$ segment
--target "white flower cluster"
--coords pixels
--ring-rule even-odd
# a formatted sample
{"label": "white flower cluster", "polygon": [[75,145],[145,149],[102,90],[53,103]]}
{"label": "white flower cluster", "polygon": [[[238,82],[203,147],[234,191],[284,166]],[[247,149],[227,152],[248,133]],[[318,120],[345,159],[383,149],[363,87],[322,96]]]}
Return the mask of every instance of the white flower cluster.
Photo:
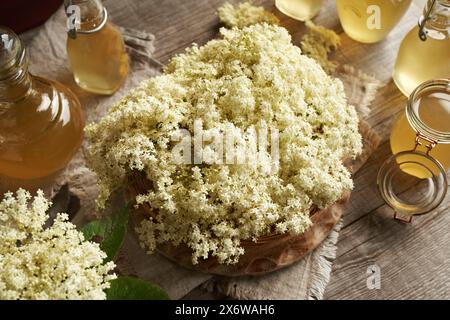
{"label": "white flower cluster", "polygon": [[226,26],[231,27],[235,27],[242,28],[251,25],[265,22],[271,24],[279,24],[279,19],[275,15],[260,6],[255,6],[249,1],[234,6],[228,2],[224,3],[217,11],[219,18]]}
{"label": "white flower cluster", "polygon": [[[144,220],[137,230],[142,244],[152,253],[157,243],[169,241],[176,245],[184,243],[193,250],[193,264],[200,258],[216,257],[220,263],[235,263],[244,252],[240,240],[257,238],[274,232],[300,234],[311,225],[309,214],[312,206],[325,207],[339,199],[344,191],[353,187],[349,171],[341,164],[344,158],[353,157],[361,151],[361,137],[358,132],[358,117],[353,106],[347,104],[342,82],[327,75],[315,61],[302,54],[300,49],[292,44],[290,35],[285,28],[263,23],[239,29],[221,29],[224,38],[210,41],[202,47],[195,46],[170,61],[163,75],[147,80],[116,104],[99,123],[89,125],[86,131],[91,144],[86,155],[89,165],[98,175],[101,194],[98,200],[99,207],[103,206],[112,191],[127,183],[127,177],[134,171],[142,171],[153,184],[152,189],[137,197],[138,204],[148,203],[158,215],[152,219]],[[271,164],[270,154],[266,163],[220,164],[203,163],[196,165],[176,164],[172,159],[170,137],[181,128],[192,132],[195,119],[201,119],[205,130],[226,130],[243,139],[245,131],[250,128],[258,129],[262,122],[268,127],[279,130],[279,162],[275,173],[270,171]]]}
{"label": "white flower cluster", "polygon": [[40,190],[31,203],[31,195],[26,191],[20,188],[15,196],[11,193],[6,193],[0,204],[0,299],[106,299],[104,289],[109,287],[109,280],[115,279],[115,275],[108,274],[115,266],[113,262],[104,264],[105,253],[101,251],[98,244],[84,241],[83,236],[68,219],[67,214],[58,214],[52,225],[48,228],[43,227],[49,217],[46,213],[50,205]]}
{"label": "white flower cluster", "polygon": [[307,55],[317,61],[327,73],[331,74],[335,71],[337,64],[333,62],[328,59],[328,54],[339,47],[341,43],[341,39],[333,30],[317,25],[310,21],[306,21],[305,25],[308,29],[308,33],[303,36],[300,44],[303,54]]}

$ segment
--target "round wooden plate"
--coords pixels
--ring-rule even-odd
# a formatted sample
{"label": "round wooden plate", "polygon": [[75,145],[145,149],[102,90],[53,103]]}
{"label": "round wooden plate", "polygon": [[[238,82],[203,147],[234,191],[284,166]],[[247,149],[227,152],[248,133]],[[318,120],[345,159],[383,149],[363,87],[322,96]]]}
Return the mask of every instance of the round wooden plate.
{"label": "round wooden plate", "polygon": [[[311,210],[312,225],[307,231],[300,235],[280,234],[274,234],[259,238],[256,242],[250,241],[242,241],[241,245],[245,250],[245,254],[241,256],[238,263],[230,265],[219,263],[216,258],[209,258],[205,260],[200,260],[197,265],[192,265],[192,250],[185,245],[174,246],[169,243],[158,244],[157,251],[164,256],[178,264],[188,268],[211,274],[228,276],[261,275],[286,267],[299,260],[319,245],[327,236],[341,217],[345,206],[351,193],[346,191],[336,203],[323,210]],[[129,176],[129,186],[126,192],[126,197],[133,200],[137,195],[145,193],[153,187],[151,183],[141,172]],[[143,205],[133,209],[131,213],[131,222],[135,228],[143,219],[156,215],[154,210],[148,205]]]}

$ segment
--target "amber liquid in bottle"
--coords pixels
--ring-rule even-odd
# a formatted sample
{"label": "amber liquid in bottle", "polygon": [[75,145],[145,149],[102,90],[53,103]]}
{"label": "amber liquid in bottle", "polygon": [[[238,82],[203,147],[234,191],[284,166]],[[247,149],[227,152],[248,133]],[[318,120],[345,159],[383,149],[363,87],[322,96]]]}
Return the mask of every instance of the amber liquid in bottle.
{"label": "amber liquid in bottle", "polygon": [[[84,116],[77,98],[69,89],[58,83],[28,74],[26,55],[19,52],[25,49],[19,48],[17,60],[11,62],[13,66],[8,68],[6,77],[0,77],[0,192],[13,191],[21,187],[34,191],[39,188],[45,188],[52,180],[67,164],[78,150],[83,138]],[[17,37],[14,41],[18,42],[17,46],[22,45]]]}
{"label": "amber liquid in bottle", "polygon": [[[374,0],[370,1],[364,0],[337,0],[337,7],[341,24],[346,34],[354,40],[365,43],[372,43],[380,41],[384,39],[400,20],[407,10],[412,0]],[[377,13],[377,8],[379,8],[379,27],[368,23],[368,22],[376,22],[375,18]]]}
{"label": "amber liquid in bottle", "polygon": [[[125,50],[123,38],[119,30],[110,21],[106,21],[106,23],[100,30],[90,33],[77,32],[75,39],[68,37],[67,42],[67,51],[70,67],[76,82],[80,87],[87,91],[98,94],[110,95],[119,89],[127,76],[129,67],[128,56]],[[92,30],[101,24],[102,20],[101,10],[97,10],[89,16],[83,17],[79,31],[85,31]]]}
{"label": "amber liquid in bottle", "polygon": [[450,38],[440,40],[429,36],[425,42],[421,41],[418,35],[418,27],[414,27],[407,35],[404,39],[400,47],[393,74],[393,78],[398,88],[407,96],[420,84],[428,80],[440,78],[450,77]]}
{"label": "amber liquid in bottle", "polygon": [[442,78],[450,78],[450,1],[445,1],[441,0],[436,2],[432,8],[431,15],[425,25],[426,41],[421,40],[419,36],[419,27],[414,27],[406,36],[403,40],[400,46],[393,73],[393,79],[399,89],[407,96],[419,85],[428,80]]}

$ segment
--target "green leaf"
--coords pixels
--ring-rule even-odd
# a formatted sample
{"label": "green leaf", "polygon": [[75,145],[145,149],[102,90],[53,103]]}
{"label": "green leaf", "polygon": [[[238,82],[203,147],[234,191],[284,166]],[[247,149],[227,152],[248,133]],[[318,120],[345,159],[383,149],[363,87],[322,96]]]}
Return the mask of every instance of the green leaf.
{"label": "green leaf", "polygon": [[111,281],[110,282],[110,288],[105,290],[106,294],[108,300],[170,300],[168,294],[159,287],[155,285],[141,280],[137,278],[131,277],[120,277]]}
{"label": "green leaf", "polygon": [[127,231],[129,215],[129,209],[130,205],[127,205],[118,212],[116,213],[98,220],[93,221],[83,226],[81,230],[86,240],[91,240],[95,237],[101,237],[100,247],[107,255],[106,261],[112,261],[117,254],[123,242]]}

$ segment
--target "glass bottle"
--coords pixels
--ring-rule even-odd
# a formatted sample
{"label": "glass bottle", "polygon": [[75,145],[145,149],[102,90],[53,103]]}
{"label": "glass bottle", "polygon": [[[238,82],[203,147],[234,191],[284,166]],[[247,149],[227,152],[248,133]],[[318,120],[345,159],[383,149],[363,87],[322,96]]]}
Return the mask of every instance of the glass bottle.
{"label": "glass bottle", "polygon": [[67,88],[57,82],[32,75],[28,71],[28,60],[26,50],[19,38],[14,32],[6,28],[0,27],[0,194],[9,190],[14,192],[19,186],[33,191],[39,188],[44,188],[59,171],[63,169],[77,151],[83,139],[84,116],[77,97]]}
{"label": "glass bottle", "polygon": [[337,0],[336,3],[341,24],[345,32],[350,38],[363,43],[374,43],[383,40],[401,19],[411,4],[411,0]]}
{"label": "glass bottle", "polygon": [[414,27],[406,36],[403,40],[400,46],[393,73],[393,79],[399,89],[407,96],[420,84],[431,79],[450,77],[450,0],[429,0],[424,10],[424,14],[419,21],[419,26]]}
{"label": "glass bottle", "polygon": [[378,184],[381,194],[386,201],[396,212],[398,216],[406,216],[409,221],[412,215],[426,213],[437,207],[442,201],[446,195],[448,183],[446,170],[450,169],[450,79],[438,79],[428,81],[422,84],[413,91],[408,100],[405,111],[395,122],[391,131],[390,144],[394,155],[383,164],[378,175]]}
{"label": "glass bottle", "polygon": [[87,91],[98,94],[110,95],[119,89],[127,76],[129,67],[128,62],[128,56],[126,52],[122,35],[116,26],[108,20],[108,14],[100,0],[66,0],[65,5],[69,20],[73,17],[77,19],[75,25],[68,25],[73,29],[69,29],[67,41],[67,51],[70,68],[73,73],[75,81],[80,87]]}
{"label": "glass bottle", "polygon": [[324,0],[276,0],[275,5],[281,12],[292,18],[297,20],[304,21],[312,19],[319,11]]}

